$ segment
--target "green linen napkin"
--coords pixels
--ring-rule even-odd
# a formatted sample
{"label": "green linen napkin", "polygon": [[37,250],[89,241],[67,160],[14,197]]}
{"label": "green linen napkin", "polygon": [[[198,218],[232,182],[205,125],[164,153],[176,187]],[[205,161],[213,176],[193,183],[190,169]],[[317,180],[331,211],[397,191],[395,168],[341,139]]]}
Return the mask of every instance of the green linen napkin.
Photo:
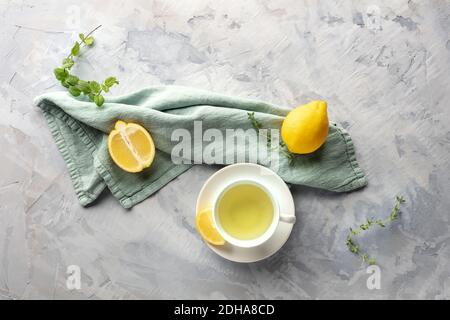
{"label": "green linen napkin", "polygon": [[[173,86],[154,86],[123,96],[108,98],[102,107],[98,108],[83,97],[74,97],[66,92],[57,92],[45,94],[36,98],[35,102],[42,109],[58,148],[67,164],[76,193],[82,205],[88,205],[96,199],[106,186],[125,208],[129,208],[142,201],[192,166],[192,156],[181,155],[186,162],[182,164],[175,164],[171,157],[172,150],[180,141],[171,141],[175,129],[182,129],[194,135],[194,121],[200,121],[203,131],[212,128],[218,129],[225,134],[226,129],[251,129],[252,125],[248,118],[247,112],[255,112],[255,116],[264,128],[280,128],[283,118],[290,110],[269,103],[222,95],[192,88]],[[303,185],[339,192],[351,191],[365,186],[367,181],[355,158],[354,146],[348,133],[334,124],[330,124],[329,134],[325,144],[317,151],[308,155],[296,155],[292,164],[281,153],[276,171],[287,183]],[[127,173],[116,166],[109,156],[107,145],[108,134],[118,119],[128,122],[136,122],[147,128],[152,136],[157,149],[155,159],[152,165],[140,173]],[[194,140],[192,148],[194,154],[209,144],[220,143],[215,141],[209,142]],[[238,161],[233,157],[224,157],[223,161],[217,160],[218,164],[229,164]],[[250,148],[249,152],[256,152],[253,146],[239,146],[230,152],[239,153],[243,147]]]}

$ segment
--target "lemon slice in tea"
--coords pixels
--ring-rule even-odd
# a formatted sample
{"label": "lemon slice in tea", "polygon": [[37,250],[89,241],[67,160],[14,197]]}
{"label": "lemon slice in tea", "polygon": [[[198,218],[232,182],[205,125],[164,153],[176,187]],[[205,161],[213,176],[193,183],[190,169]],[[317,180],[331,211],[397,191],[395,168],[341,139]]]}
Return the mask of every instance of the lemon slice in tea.
{"label": "lemon slice in tea", "polygon": [[214,245],[224,245],[225,241],[214,226],[213,222],[212,213],[212,208],[207,208],[200,211],[196,216],[196,226],[198,231],[204,240]]}

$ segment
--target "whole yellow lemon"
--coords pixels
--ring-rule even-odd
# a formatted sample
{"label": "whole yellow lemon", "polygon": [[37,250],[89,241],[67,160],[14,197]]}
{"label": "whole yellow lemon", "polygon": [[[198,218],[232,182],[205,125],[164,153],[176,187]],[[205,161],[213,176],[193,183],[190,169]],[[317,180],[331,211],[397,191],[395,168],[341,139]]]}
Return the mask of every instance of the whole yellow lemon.
{"label": "whole yellow lemon", "polygon": [[310,153],[316,151],[326,140],[328,133],[328,126],[327,103],[324,101],[313,101],[309,103],[298,107],[289,112],[282,124],[281,131],[282,138],[288,149],[291,153],[302,154]]}

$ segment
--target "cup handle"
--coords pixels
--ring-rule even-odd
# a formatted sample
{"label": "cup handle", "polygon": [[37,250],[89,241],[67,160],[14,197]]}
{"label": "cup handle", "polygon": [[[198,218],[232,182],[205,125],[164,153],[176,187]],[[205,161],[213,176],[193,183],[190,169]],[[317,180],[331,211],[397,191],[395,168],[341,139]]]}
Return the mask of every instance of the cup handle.
{"label": "cup handle", "polygon": [[296,221],[296,217],[291,215],[288,215],[280,214],[280,221],[287,223],[294,224]]}

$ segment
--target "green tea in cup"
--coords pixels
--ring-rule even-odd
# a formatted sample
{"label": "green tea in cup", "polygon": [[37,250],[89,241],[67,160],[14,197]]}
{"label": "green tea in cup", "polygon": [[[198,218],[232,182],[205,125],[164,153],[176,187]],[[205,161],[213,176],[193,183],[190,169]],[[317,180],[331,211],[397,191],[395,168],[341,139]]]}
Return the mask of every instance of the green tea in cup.
{"label": "green tea in cup", "polygon": [[272,200],[266,190],[254,183],[243,182],[233,185],[226,189],[218,200],[217,207],[217,217],[222,228],[226,233],[234,238],[241,240],[250,240],[258,238],[266,232],[272,224],[274,220],[274,205]]}

